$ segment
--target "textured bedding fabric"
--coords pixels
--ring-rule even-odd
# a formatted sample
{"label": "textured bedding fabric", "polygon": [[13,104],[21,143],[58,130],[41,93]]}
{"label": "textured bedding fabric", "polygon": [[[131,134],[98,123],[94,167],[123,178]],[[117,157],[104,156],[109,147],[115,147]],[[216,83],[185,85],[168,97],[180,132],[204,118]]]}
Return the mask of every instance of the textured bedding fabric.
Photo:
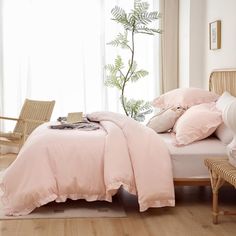
{"label": "textured bedding fabric", "polygon": [[221,158],[227,156],[226,145],[218,139],[214,137],[209,138],[201,140],[185,146],[178,147],[173,144],[173,136],[169,133],[162,133],[164,134],[159,134],[166,144],[169,150],[172,162],[173,174],[173,178],[208,178],[209,176],[208,170],[204,164],[204,159],[211,157],[217,158]]}
{"label": "textured bedding fabric", "polygon": [[64,202],[67,198],[74,199],[86,199],[87,201],[100,200],[112,201],[112,197],[121,186],[130,193],[138,195],[138,200],[140,207],[140,211],[144,211],[150,207],[174,206],[175,202],[172,170],[170,157],[167,149],[162,139],[152,130],[125,116],[109,112],[97,112],[89,115],[90,120],[100,122],[101,129],[93,131],[67,130],[53,130],[48,128],[49,123],[39,126],[31,135],[28,139],[15,160],[5,173],[1,184],[1,188],[3,192],[2,201],[6,215],[24,215],[29,213],[38,207],[51,201]]}

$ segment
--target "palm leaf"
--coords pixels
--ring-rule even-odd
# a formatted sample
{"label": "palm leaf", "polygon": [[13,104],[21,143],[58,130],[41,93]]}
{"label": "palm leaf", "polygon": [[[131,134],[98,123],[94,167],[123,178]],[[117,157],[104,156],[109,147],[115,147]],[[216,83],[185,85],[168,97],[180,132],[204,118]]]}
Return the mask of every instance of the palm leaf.
{"label": "palm leaf", "polygon": [[139,71],[134,72],[130,78],[131,82],[135,82],[141,78],[142,78],[148,75],[149,73],[147,71],[143,70],[139,70]]}
{"label": "palm leaf", "polygon": [[116,59],[115,60],[115,67],[117,71],[119,71],[123,68],[124,64],[120,55],[117,55]]}
{"label": "palm leaf", "polygon": [[127,31],[125,31],[124,34],[120,33],[117,35],[115,39],[108,43],[106,44],[111,45],[115,47],[120,47],[124,49],[129,48],[130,50],[130,46],[128,44],[129,42],[127,38]]}
{"label": "palm leaf", "polygon": [[115,6],[111,11],[112,14],[114,18],[111,19],[115,21],[116,21],[116,22],[121,24],[124,28],[126,30],[132,30],[132,24],[131,26],[127,18],[127,14],[126,14],[125,10],[118,6]]}
{"label": "palm leaf", "polygon": [[142,2],[139,0],[135,0],[134,3],[134,8],[133,12],[134,14],[138,14],[142,12],[146,12],[147,11],[149,7],[149,3],[147,2]]}

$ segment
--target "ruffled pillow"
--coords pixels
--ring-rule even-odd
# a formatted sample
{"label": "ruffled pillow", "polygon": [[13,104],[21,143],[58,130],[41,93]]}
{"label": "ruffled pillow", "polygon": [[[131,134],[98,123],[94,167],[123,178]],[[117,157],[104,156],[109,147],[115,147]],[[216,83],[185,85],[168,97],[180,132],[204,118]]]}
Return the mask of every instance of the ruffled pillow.
{"label": "ruffled pillow", "polygon": [[155,99],[154,100],[152,104],[154,107],[163,108],[165,109],[171,107],[181,107],[188,108],[194,105],[205,103],[215,102],[219,97],[220,96],[216,94],[203,89],[197,88],[179,88],[170,91],[166,93]]}
{"label": "ruffled pillow", "polygon": [[181,107],[176,107],[178,108],[171,108],[163,110],[159,113],[152,117],[147,124],[147,126],[151,128],[157,132],[157,133],[161,133],[166,132],[173,128],[174,125],[179,117],[184,113],[185,109]]}
{"label": "ruffled pillow", "polygon": [[203,139],[211,135],[222,122],[221,113],[217,109],[216,110],[215,103],[204,103],[206,104],[202,104],[194,106],[193,106],[186,111],[177,121],[174,127],[175,136],[177,145],[186,145],[191,143],[195,141]]}

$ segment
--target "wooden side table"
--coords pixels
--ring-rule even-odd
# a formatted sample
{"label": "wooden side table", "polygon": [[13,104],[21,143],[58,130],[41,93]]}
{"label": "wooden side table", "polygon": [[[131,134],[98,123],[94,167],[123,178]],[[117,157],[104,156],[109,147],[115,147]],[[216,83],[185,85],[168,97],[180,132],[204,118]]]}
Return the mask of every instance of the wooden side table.
{"label": "wooden side table", "polygon": [[236,189],[236,168],[229,163],[227,159],[205,159],[204,163],[207,166],[210,173],[212,191],[213,195],[213,199],[212,204],[213,209],[212,213],[213,219],[213,223],[216,224],[218,223],[218,218],[219,214],[228,215],[236,215],[236,212],[223,211],[219,211],[218,202],[218,192],[220,188],[225,182],[225,181],[229,183],[235,187]]}

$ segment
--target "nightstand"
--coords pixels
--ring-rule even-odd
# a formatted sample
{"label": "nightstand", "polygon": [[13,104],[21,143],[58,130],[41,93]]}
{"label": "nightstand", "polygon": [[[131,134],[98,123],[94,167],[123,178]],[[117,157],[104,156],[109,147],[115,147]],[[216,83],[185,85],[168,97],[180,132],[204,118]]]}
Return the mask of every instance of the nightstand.
{"label": "nightstand", "polygon": [[236,215],[236,212],[223,211],[219,211],[218,202],[218,192],[220,188],[225,182],[225,181],[229,183],[235,187],[236,189],[236,168],[229,163],[227,159],[206,159],[204,162],[206,166],[207,166],[210,173],[212,191],[213,195],[212,205],[213,209],[212,213],[213,219],[213,223],[216,224],[218,223],[218,218],[219,214],[226,215]]}

